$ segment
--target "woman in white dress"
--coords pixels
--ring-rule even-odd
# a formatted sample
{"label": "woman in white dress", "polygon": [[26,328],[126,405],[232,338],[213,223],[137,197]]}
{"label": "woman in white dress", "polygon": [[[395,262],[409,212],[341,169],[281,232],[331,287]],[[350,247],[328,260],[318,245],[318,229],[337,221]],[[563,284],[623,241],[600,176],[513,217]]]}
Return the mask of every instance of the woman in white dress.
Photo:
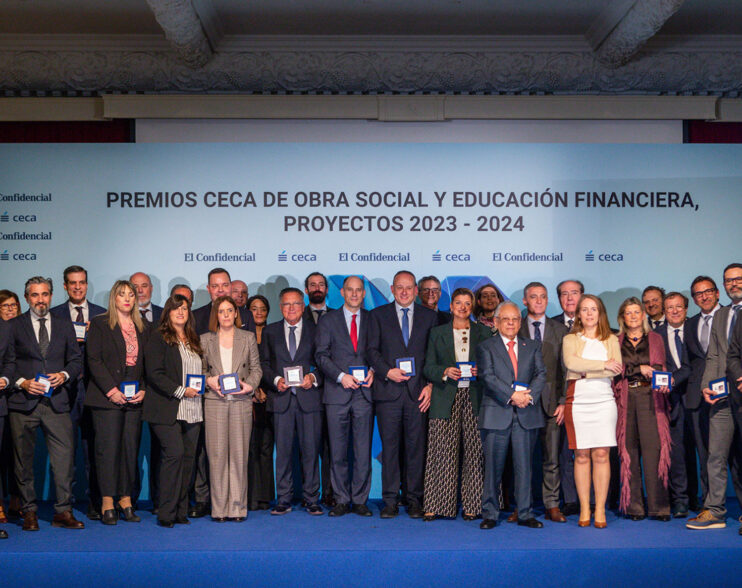
{"label": "woman in white dress", "polygon": [[563,358],[567,373],[567,382],[565,412],[565,424],[570,449],[575,451],[574,473],[575,483],[580,503],[580,513],[579,526],[590,526],[590,500],[591,468],[595,499],[595,528],[606,528],[605,505],[609,488],[610,476],[609,448],[617,445],[616,433],[617,407],[611,383],[614,376],[622,373],[621,352],[617,337],[612,334],[604,305],[598,297],[587,294],[582,296],[577,306],[576,317],[572,330],[563,340]]}

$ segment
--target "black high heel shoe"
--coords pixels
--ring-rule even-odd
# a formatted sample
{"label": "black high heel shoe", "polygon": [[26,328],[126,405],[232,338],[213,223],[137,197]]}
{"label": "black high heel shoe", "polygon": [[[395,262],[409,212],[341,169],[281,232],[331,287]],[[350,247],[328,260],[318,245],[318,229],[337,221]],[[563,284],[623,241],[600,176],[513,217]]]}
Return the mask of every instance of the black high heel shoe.
{"label": "black high heel shoe", "polygon": [[141,518],[138,515],[137,516],[132,506],[124,508],[119,505],[118,509],[121,515],[121,517],[124,521],[132,523],[136,523],[141,522]]}
{"label": "black high heel shoe", "polygon": [[101,518],[101,522],[106,525],[116,525],[118,520],[118,516],[115,509],[108,509],[103,512]]}

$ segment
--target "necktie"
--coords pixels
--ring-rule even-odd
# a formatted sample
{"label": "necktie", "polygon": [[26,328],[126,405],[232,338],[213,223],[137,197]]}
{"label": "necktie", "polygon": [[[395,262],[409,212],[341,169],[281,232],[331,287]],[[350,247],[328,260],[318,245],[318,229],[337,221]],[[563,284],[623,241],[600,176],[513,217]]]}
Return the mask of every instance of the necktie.
{"label": "necktie", "polygon": [[701,330],[701,346],[705,354],[708,350],[710,335],[710,323],[713,315],[708,315],[703,317],[704,323]]}
{"label": "necktie", "polygon": [[289,344],[289,353],[293,361],[296,353],[297,348],[296,333],[295,333],[297,326],[290,326],[289,329],[290,329],[288,342]]}
{"label": "necktie", "polygon": [[539,321],[535,321],[531,324],[533,324],[534,330],[534,340],[540,342],[542,341],[542,337],[540,329],[541,322]]}
{"label": "necktie", "polygon": [[680,329],[676,328],[674,331],[675,343],[676,350],[678,358],[678,366],[679,368],[682,361],[683,347],[683,342],[680,336]]}
{"label": "necktie", "polygon": [[323,310],[312,309],[314,321],[316,325],[317,324],[320,317],[323,313]]}
{"label": "necktie", "polygon": [[733,334],[734,328],[739,312],[742,307],[742,304],[736,304],[732,306],[732,318],[730,324],[728,335],[728,342],[730,342]]}
{"label": "necktie", "polygon": [[569,319],[567,322],[568,328],[571,332],[572,326],[573,328],[574,321],[573,319]]}
{"label": "necktie", "polygon": [[403,339],[405,346],[408,346],[409,340],[409,315],[408,317],[409,308],[403,308],[402,310],[404,314],[402,318],[402,333]]}
{"label": "necktie", "polygon": [[658,320],[654,320],[653,323],[654,323],[653,330],[656,330],[662,323],[662,321]]}
{"label": "necktie", "polygon": [[47,352],[49,345],[49,334],[47,329],[45,325],[47,318],[39,318],[39,327],[38,340],[41,353],[42,357],[46,357]]}
{"label": "necktie", "polygon": [[76,306],[74,307],[77,312],[77,316],[76,317],[75,322],[81,323],[85,322],[84,316],[82,310],[82,306]]}
{"label": "necktie", "polygon": [[353,313],[350,329],[350,335],[351,341],[353,345],[354,352],[357,352],[358,348],[358,334],[357,319],[357,315]]}
{"label": "necktie", "polygon": [[150,319],[149,314],[150,310],[141,308],[140,311],[140,312],[144,319],[148,321],[149,322],[151,322],[151,317]]}
{"label": "necktie", "polygon": [[518,371],[518,363],[516,355],[514,349],[515,341],[509,341],[507,344],[508,348],[508,352],[513,368],[514,373],[514,377],[517,381]]}

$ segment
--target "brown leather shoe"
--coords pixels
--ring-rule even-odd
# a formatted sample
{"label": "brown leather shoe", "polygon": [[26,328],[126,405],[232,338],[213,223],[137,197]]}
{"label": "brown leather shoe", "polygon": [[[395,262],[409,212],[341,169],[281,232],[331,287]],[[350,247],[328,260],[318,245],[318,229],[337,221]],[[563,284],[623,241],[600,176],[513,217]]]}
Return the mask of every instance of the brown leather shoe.
{"label": "brown leather shoe", "polygon": [[52,521],[52,526],[68,529],[84,529],[84,523],[75,519],[71,510],[55,514]]}
{"label": "brown leather shoe", "polygon": [[23,520],[22,531],[38,531],[39,529],[37,514],[35,511],[27,511],[23,513]]}
{"label": "brown leather shoe", "polygon": [[518,518],[518,511],[516,508],[511,515],[507,518],[507,522],[509,523],[513,523],[517,522]]}
{"label": "brown leather shoe", "polygon": [[565,523],[567,520],[558,507],[554,507],[552,508],[546,509],[545,515],[545,519],[555,522],[561,523]]}
{"label": "brown leather shoe", "polygon": [[8,519],[5,512],[4,507],[1,501],[0,502],[0,523],[4,524],[8,522]]}

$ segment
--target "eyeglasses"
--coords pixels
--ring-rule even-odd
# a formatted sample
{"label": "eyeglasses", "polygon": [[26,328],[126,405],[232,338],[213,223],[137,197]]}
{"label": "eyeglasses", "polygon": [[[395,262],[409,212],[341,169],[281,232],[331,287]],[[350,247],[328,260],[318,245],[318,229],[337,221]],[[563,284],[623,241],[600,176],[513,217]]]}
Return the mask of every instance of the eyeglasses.
{"label": "eyeglasses", "polygon": [[19,305],[18,304],[13,302],[14,303],[5,303],[0,305],[0,309],[7,310],[13,310],[17,309]]}
{"label": "eyeglasses", "polygon": [[302,302],[287,302],[285,303],[281,303],[282,308],[283,307],[300,307],[304,305],[304,303]]}
{"label": "eyeglasses", "polygon": [[695,298],[699,298],[707,296],[710,296],[717,292],[717,288],[708,288],[708,289],[692,293],[692,297]]}
{"label": "eyeglasses", "polygon": [[724,280],[724,284],[742,283],[742,276],[737,276],[739,277],[725,278]]}
{"label": "eyeglasses", "polygon": [[419,291],[424,295],[427,295],[432,293],[436,294],[441,292],[441,288],[423,288]]}

